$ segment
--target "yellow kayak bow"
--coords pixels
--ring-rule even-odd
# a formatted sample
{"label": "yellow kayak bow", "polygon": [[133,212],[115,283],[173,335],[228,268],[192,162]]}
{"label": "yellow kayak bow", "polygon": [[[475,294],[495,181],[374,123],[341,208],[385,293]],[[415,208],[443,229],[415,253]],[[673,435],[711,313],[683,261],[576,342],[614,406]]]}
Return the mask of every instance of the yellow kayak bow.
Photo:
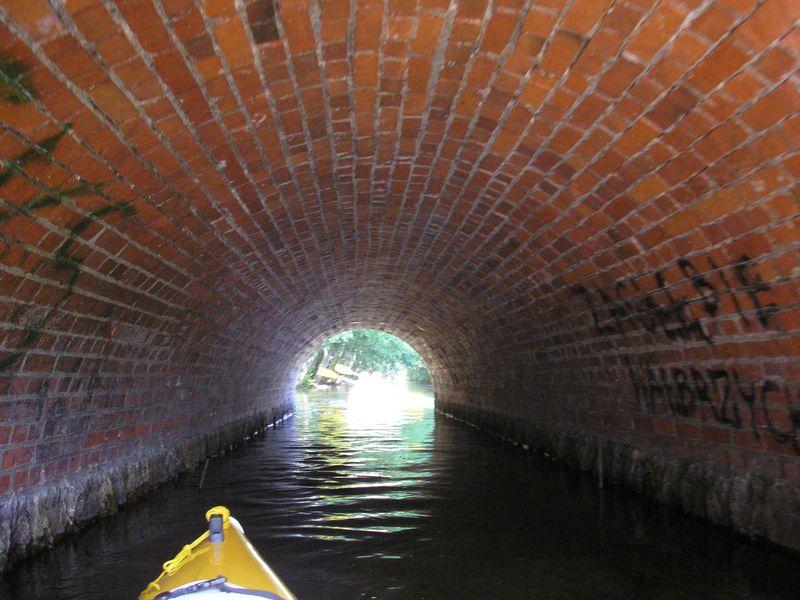
{"label": "yellow kayak bow", "polygon": [[139,600],[169,600],[174,598],[211,600],[216,597],[228,600],[267,598],[271,600],[296,600],[293,595],[266,563],[247,539],[241,526],[225,506],[217,506],[205,513],[209,526],[208,530],[163,565],[163,572],[139,595]]}

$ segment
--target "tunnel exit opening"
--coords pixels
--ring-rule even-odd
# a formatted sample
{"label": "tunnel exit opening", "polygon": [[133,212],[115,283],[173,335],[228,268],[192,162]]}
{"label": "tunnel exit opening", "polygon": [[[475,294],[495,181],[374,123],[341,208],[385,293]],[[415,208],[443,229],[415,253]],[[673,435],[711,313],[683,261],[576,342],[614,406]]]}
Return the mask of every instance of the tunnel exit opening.
{"label": "tunnel exit opening", "polygon": [[314,349],[303,362],[296,380],[296,391],[307,396],[316,392],[339,392],[349,398],[376,402],[412,400],[419,401],[419,396],[431,397],[431,377],[425,361],[412,346],[397,336],[376,329],[354,329],[342,331],[330,337]]}

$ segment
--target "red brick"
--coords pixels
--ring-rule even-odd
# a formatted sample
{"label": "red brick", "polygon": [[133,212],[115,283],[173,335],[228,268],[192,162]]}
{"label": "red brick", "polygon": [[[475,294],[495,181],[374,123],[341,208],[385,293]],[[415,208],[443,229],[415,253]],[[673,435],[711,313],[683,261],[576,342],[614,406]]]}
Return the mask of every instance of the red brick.
{"label": "red brick", "polygon": [[[20,170],[3,174],[0,263],[6,386],[0,398],[0,443],[4,443],[0,493],[65,476],[86,466],[185,438],[207,423],[210,409],[220,425],[291,395],[291,373],[313,342],[353,324],[383,327],[417,344],[433,369],[437,398],[524,419],[544,429],[607,435],[639,449],[743,465],[774,458],[790,473],[798,455],[791,442],[733,424],[704,405],[682,411],[675,406],[676,381],[663,385],[650,408],[639,379],[722,369],[761,389],[765,375],[794,386],[799,380],[800,328],[796,212],[800,99],[794,79],[800,38],[792,29],[798,4],[789,0],[697,2],[565,2],[526,3],[515,0],[459,2],[454,14],[445,0],[356,3],[323,1],[318,32],[310,3],[280,2],[282,39],[256,41],[231,0],[165,0],[166,24],[149,0],[116,3],[131,37],[96,0],[65,4],[84,40],[73,39],[44,1],[3,3],[13,29],[0,26],[2,54],[25,64],[37,102],[1,105],[0,157]],[[29,150],[71,122],[73,129],[46,155]],[[773,396],[768,409],[784,429],[792,401]],[[652,370],[631,377],[625,359]]]}
{"label": "red brick", "polygon": [[31,447],[7,448],[3,453],[2,469],[7,470],[14,469],[31,461],[33,454]]}

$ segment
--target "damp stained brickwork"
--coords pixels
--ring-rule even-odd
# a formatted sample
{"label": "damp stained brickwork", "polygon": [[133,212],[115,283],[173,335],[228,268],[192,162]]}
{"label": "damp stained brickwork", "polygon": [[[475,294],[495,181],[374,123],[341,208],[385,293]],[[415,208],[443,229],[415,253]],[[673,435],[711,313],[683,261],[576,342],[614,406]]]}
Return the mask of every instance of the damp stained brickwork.
{"label": "damp stained brickwork", "polygon": [[[197,432],[286,404],[303,353],[333,332],[359,326],[385,329],[413,343],[431,367],[438,403],[452,412],[502,424],[507,436],[534,429],[540,439],[580,439],[622,448],[620,456],[657,456],[660,464],[711,464],[720,481],[748,477],[780,486],[787,532],[800,504],[800,236],[798,232],[800,4],[791,0],[594,0],[585,2],[516,0],[214,0],[26,1],[0,5],[0,364],[0,496],[17,498],[136,453],[195,438]],[[747,501],[755,508],[768,501],[766,492]]]}

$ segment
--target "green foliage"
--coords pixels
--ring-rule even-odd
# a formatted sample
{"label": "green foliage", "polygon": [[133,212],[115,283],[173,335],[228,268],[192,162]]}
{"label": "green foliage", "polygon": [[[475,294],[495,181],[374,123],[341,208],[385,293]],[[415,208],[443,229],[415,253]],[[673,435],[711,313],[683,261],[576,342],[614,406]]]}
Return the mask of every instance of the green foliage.
{"label": "green foliage", "polygon": [[[95,210],[70,229],[66,238],[51,256],[52,264],[56,269],[69,273],[66,290],[35,325],[27,328],[25,335],[14,350],[0,361],[0,372],[10,370],[36,341],[49,318],[69,299],[73,292],[73,287],[81,274],[83,259],[72,253],[72,247],[79,237],[94,221],[113,213],[118,213],[128,218],[136,214],[136,209],[128,203],[114,202]],[[12,206],[7,210],[0,210],[0,224],[6,223],[15,215],[29,215],[41,209],[61,204],[65,198],[89,194],[100,194],[104,184],[95,184],[88,182],[81,182],[78,186],[68,189],[51,189],[19,206]],[[71,128],[71,124],[66,124],[60,132],[37,143],[10,160],[0,160],[0,164],[4,167],[0,172],[0,188],[15,176],[19,176],[25,164],[38,160],[51,160],[53,151],[61,139]],[[3,64],[0,60],[0,72],[3,68]],[[4,80],[0,76],[0,88]]]}
{"label": "green foliage", "polygon": [[0,54],[0,100],[13,104],[23,104],[35,97],[35,92],[27,77],[28,68],[21,62],[14,60],[8,60]]}
{"label": "green foliage", "polygon": [[363,329],[345,331],[330,338],[320,347],[314,359],[300,379],[301,384],[308,384],[315,374],[322,361],[322,355],[327,357],[326,364],[332,368],[337,364],[343,364],[358,372],[374,372],[389,373],[405,369],[410,381],[429,383],[430,379],[427,369],[418,353],[407,343],[390,334],[376,330]]}
{"label": "green foliage", "polygon": [[36,145],[29,147],[18,155],[7,161],[3,161],[6,165],[4,170],[0,171],[0,186],[4,185],[27,164],[35,160],[48,159],[51,157],[53,151],[62,137],[73,127],[68,123],[57,133],[37,143]]}
{"label": "green foliage", "polygon": [[7,211],[0,211],[0,224],[5,223],[18,214],[23,215],[29,215],[34,212],[43,208],[60,205],[67,198],[72,198],[88,194],[97,194],[102,189],[102,185],[96,185],[84,182],[77,186],[65,190],[54,189],[35,197],[24,204],[16,207],[12,207]]}

